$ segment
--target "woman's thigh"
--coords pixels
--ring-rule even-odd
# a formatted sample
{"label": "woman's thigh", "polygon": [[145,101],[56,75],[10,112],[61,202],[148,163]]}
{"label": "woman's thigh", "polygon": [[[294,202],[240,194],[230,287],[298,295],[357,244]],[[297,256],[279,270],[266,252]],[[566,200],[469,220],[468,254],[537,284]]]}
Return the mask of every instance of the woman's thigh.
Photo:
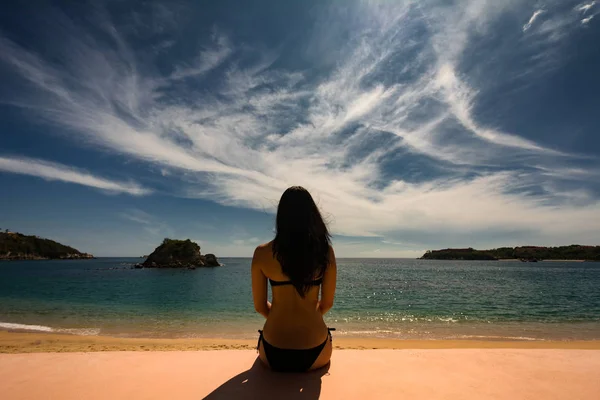
{"label": "woman's thigh", "polygon": [[310,370],[318,369],[319,368],[323,367],[328,364],[331,358],[333,349],[332,342],[331,340],[327,340],[327,342],[325,346],[322,350],[319,356],[315,361],[311,367]]}
{"label": "woman's thigh", "polygon": [[270,367],[268,360],[265,354],[265,352],[264,347],[261,339],[259,346],[259,359],[260,359],[262,363],[268,367]]}

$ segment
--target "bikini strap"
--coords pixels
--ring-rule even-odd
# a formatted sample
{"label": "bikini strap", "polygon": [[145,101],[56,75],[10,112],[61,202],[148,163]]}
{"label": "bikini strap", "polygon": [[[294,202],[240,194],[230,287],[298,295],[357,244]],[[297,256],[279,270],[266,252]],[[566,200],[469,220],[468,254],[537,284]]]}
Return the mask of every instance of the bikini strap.
{"label": "bikini strap", "polygon": [[[258,353],[260,346],[260,344],[263,339],[263,330],[258,330],[259,334],[259,336],[256,349]],[[336,331],[336,328],[329,328],[328,326],[328,335],[331,342],[332,342],[332,338],[331,331]]]}
{"label": "bikini strap", "polygon": [[262,330],[258,330],[259,334],[259,336],[257,344],[256,351],[259,352],[260,344],[263,339],[263,332]]}
{"label": "bikini strap", "polygon": [[327,330],[328,328],[328,335],[331,342],[332,342],[332,338],[331,331],[336,331],[336,328],[329,328],[328,326]]}
{"label": "bikini strap", "polygon": [[[293,285],[292,281],[291,280],[285,281],[277,281],[270,279],[269,280],[271,286],[276,286]],[[320,286],[322,283],[322,277],[311,281],[307,282],[304,284],[311,286]]]}

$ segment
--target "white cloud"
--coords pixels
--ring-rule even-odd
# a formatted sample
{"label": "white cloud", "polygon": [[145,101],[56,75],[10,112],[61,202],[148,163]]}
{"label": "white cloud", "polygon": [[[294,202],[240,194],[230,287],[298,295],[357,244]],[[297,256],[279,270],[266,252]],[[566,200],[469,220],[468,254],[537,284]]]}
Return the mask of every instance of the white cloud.
{"label": "white cloud", "polygon": [[545,148],[529,140],[513,135],[508,134],[491,129],[480,127],[474,120],[471,114],[472,106],[474,95],[469,87],[457,78],[454,67],[449,64],[443,64],[439,68],[434,84],[438,85],[446,99],[452,113],[460,122],[463,126],[479,137],[493,143],[509,147],[514,147],[526,150],[533,150],[559,154],[559,152]]}
{"label": "white cloud", "polygon": [[204,74],[216,68],[220,65],[232,54],[233,50],[227,38],[215,31],[212,38],[213,46],[205,49],[200,53],[191,66],[178,66],[170,76],[170,79],[177,80],[194,77]]}
{"label": "white cloud", "polygon": [[585,14],[586,13],[596,5],[596,1],[595,0],[589,3],[583,3],[579,5],[575,8],[576,10],[581,12]]}
{"label": "white cloud", "polygon": [[[540,190],[540,180],[563,179],[555,164],[568,156],[514,133],[483,125],[475,116],[478,90],[458,70],[461,56],[469,45],[469,34],[474,31],[485,33],[491,21],[522,2],[470,0],[458,7],[421,10],[419,19],[413,16],[425,5],[412,3],[361,4],[356,13],[357,37],[340,45],[335,69],[316,80],[309,79],[310,71],[273,68],[275,56],[267,55],[254,64],[244,64],[237,57],[245,51],[222,36],[214,36],[215,45],[187,64],[175,65],[171,76],[160,76],[136,62],[136,55],[126,46],[107,48],[91,40],[71,47],[60,68],[5,39],[0,40],[0,57],[36,90],[22,102],[65,130],[70,139],[155,165],[172,182],[180,176],[182,189],[176,195],[204,198],[224,204],[273,212],[283,190],[294,183],[306,186],[329,216],[334,232],[353,236],[377,236],[403,229],[425,231],[534,230],[539,234],[565,236],[585,232],[599,239],[600,224],[594,216],[600,211],[599,204],[583,190],[575,199],[566,197],[562,188],[548,184]],[[384,161],[404,155],[426,158],[430,166],[443,168],[445,173],[416,181],[406,178],[403,170],[388,171]],[[416,41],[407,25],[423,20],[429,35]],[[236,238],[238,247],[249,248],[256,244],[247,236]],[[348,21],[321,21],[330,28]],[[208,71],[211,75],[210,91],[203,84]],[[531,171],[531,162],[544,168]],[[529,19],[533,25],[540,10]],[[183,77],[193,84],[181,85]]]}
{"label": "white cloud", "polygon": [[581,23],[584,24],[584,25],[589,23],[594,17],[594,15],[592,15],[590,16],[585,18],[581,20]]}
{"label": "white cloud", "polygon": [[77,184],[116,193],[125,193],[137,196],[149,194],[151,191],[133,182],[118,182],[95,176],[87,172],[71,167],[42,160],[20,157],[0,157],[0,171],[28,175],[37,177],[53,181],[60,181]]}
{"label": "white cloud", "polygon": [[523,32],[525,32],[530,29],[535,22],[538,17],[546,11],[542,9],[539,10],[536,10],[532,15],[529,20],[523,27]]}
{"label": "white cloud", "polygon": [[539,22],[540,17],[535,19],[535,29],[531,30],[530,39],[537,41],[539,43],[545,43],[550,45],[550,49],[557,49],[557,44],[566,40],[574,30],[582,25],[586,25],[595,15],[594,10],[597,1],[583,3],[568,11],[564,11],[563,4],[560,0],[551,0],[546,3],[547,7],[545,12],[546,16],[543,21]]}

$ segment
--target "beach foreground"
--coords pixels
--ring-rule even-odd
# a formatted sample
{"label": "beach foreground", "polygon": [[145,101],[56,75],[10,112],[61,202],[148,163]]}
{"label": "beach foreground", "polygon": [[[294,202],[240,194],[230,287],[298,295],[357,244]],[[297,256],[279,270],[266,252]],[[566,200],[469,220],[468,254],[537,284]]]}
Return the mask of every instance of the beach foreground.
{"label": "beach foreground", "polygon": [[149,352],[43,353],[31,354],[0,354],[0,391],[3,399],[59,398],[64,399],[162,399],[166,398],[187,399],[268,399],[272,398],[333,399],[521,399],[599,399],[600,383],[596,374],[600,367],[600,350],[475,349],[401,350],[348,350],[335,352],[329,368],[306,374],[281,374],[267,370],[257,361],[255,351],[244,350]]}

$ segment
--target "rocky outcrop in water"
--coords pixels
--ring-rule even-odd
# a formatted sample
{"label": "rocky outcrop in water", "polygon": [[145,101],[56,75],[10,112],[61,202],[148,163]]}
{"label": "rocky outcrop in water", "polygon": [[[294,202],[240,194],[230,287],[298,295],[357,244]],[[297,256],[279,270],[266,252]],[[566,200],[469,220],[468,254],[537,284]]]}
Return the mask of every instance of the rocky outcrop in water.
{"label": "rocky outcrop in water", "polygon": [[0,232],[0,260],[39,260],[58,259],[71,260],[94,259],[93,255],[87,253],[83,253],[73,248],[51,240],[33,236],[24,235],[20,233],[5,231],[7,232]]}
{"label": "rocky outcrop in water", "polygon": [[204,256],[205,258],[205,265],[210,266],[220,266],[220,264],[217,259],[215,255],[209,253]]}
{"label": "rocky outcrop in water", "polygon": [[197,243],[193,242],[189,239],[185,240],[176,240],[166,238],[147,258],[144,262],[135,266],[135,268],[183,268],[194,269],[198,267],[211,267],[220,266],[216,256],[212,254],[201,255],[200,247]]}

